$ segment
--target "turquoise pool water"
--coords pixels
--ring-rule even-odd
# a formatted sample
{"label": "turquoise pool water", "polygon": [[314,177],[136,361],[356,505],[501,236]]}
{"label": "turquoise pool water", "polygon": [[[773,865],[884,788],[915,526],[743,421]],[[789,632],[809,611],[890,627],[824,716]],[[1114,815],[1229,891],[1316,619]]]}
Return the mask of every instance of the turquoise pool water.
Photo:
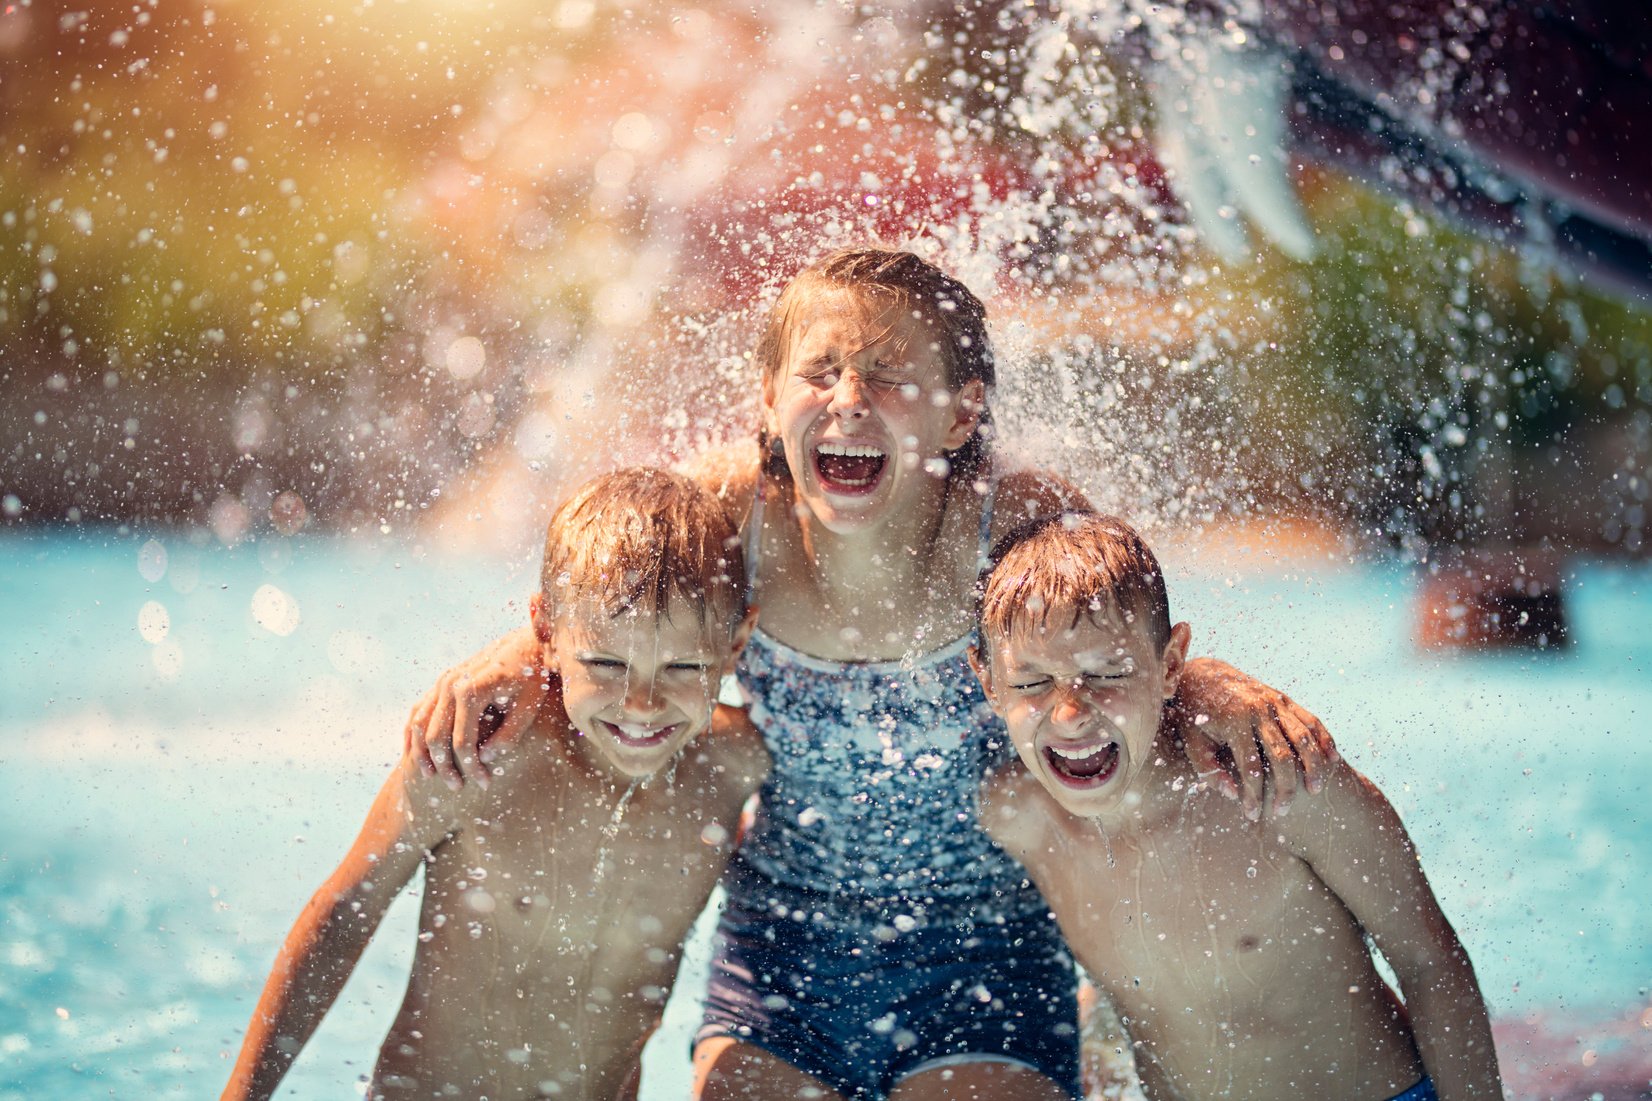
{"label": "turquoise pool water", "polygon": [[[0,841],[0,1097],[215,1097],[279,940],[309,893],[342,853],[395,753],[404,709],[443,667],[525,614],[528,562],[445,558],[396,541],[291,540],[224,550],[176,536],[90,532],[0,539],[0,595],[8,624],[0,640],[0,773],[5,779]],[[1579,562],[1569,591],[1577,645],[1566,653],[1471,656],[1422,653],[1408,642],[1411,578],[1389,562],[1299,561],[1236,571],[1170,553],[1172,602],[1196,630],[1195,649],[1225,657],[1287,689],[1326,718],[1347,755],[1386,790],[1413,832],[1441,899],[1470,948],[1498,1024],[1502,1056],[1517,1097],[1643,1097],[1652,1079],[1652,814],[1648,720],[1652,715],[1652,570]],[[291,1097],[353,1096],[401,996],[414,912],[404,897],[289,1081]],[[691,965],[649,1060],[647,1097],[678,1097],[697,970]]]}

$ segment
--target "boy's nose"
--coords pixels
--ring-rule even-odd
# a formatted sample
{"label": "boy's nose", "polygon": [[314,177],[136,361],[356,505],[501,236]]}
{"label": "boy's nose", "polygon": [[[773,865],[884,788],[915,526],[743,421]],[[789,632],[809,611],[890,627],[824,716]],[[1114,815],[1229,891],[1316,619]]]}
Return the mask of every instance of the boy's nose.
{"label": "boy's nose", "polygon": [[653,678],[634,678],[628,683],[624,706],[628,715],[637,718],[648,718],[661,712],[665,708]]}
{"label": "boy's nose", "polygon": [[1095,713],[1095,704],[1082,684],[1070,684],[1064,686],[1050,713],[1052,723],[1059,729],[1076,729],[1087,725]]}

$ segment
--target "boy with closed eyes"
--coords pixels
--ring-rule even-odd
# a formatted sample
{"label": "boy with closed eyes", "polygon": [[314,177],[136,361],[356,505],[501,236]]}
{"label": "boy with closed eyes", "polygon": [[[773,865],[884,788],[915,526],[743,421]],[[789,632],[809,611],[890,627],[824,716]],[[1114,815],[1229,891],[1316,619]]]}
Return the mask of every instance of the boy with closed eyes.
{"label": "boy with closed eyes", "polygon": [[385,782],[350,853],[314,896],[290,932],[258,1003],[225,1098],[269,1097],[333,1002],[394,897],[422,866],[425,874],[418,945],[404,1002],[378,1057],[368,1097],[611,1098],[633,1094],[641,1046],[656,1025],[678,967],[681,944],[729,861],[743,805],[768,773],[769,755],[742,712],[716,706],[720,678],[731,669],[752,627],[739,539],[716,498],[686,478],[651,470],[628,470],[594,480],[559,509],[549,525],[540,588],[531,601],[532,621],[553,683],[545,704],[490,783],[452,792],[405,759]]}

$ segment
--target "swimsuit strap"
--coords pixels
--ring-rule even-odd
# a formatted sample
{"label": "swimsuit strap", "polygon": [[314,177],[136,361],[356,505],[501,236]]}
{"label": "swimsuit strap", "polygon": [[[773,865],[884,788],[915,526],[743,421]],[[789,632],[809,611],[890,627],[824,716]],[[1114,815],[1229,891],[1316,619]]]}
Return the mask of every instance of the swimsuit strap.
{"label": "swimsuit strap", "polygon": [[984,569],[990,563],[991,549],[991,533],[993,514],[1000,482],[997,477],[993,477],[988,484],[983,508],[980,517],[978,535],[977,571]]}
{"label": "swimsuit strap", "polygon": [[746,597],[749,604],[756,603],[759,586],[759,568],[766,475],[760,468],[757,475],[753,501],[748,517],[743,549],[746,566]]}

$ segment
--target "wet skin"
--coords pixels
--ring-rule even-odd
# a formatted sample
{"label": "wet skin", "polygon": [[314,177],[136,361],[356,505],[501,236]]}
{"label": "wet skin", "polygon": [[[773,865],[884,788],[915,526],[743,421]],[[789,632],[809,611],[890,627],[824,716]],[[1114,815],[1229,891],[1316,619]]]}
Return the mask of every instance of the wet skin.
{"label": "wet skin", "polygon": [[446,1096],[612,1098],[633,1084],[641,1045],[655,1026],[678,967],[681,944],[728,863],[744,804],[768,772],[768,754],[742,711],[713,707],[719,678],[731,668],[751,626],[674,603],[661,617],[575,606],[553,617],[536,598],[533,613],[546,667],[562,671],[545,705],[486,789],[473,783],[457,794],[404,759],[382,788],[353,847],[293,926],[261,998],[226,1097],[268,1097],[339,991],[392,900],[422,867],[425,876],[419,939],[404,1001],[379,1054],[372,1097]]}
{"label": "wet skin", "polygon": [[585,740],[592,769],[628,781],[652,777],[705,728],[711,716],[721,676],[749,635],[755,611],[729,635],[712,609],[705,614],[677,599],[663,615],[632,607],[615,612],[583,604],[552,614],[537,593],[531,605],[535,628],[547,645],[546,667],[559,678],[566,717]]}
{"label": "wet skin", "polygon": [[[1165,648],[1158,650],[1146,631],[1127,623],[1115,608],[1075,613],[1062,609],[1038,621],[1026,622],[992,648],[991,699],[1008,728],[1020,759],[1064,809],[1075,815],[1091,817],[1118,810],[1125,801],[1139,802],[1137,781],[1150,764],[1167,702],[1173,698],[1186,660],[1189,632],[1186,624],[1177,624]],[[978,652],[973,663],[982,672]]]}
{"label": "wet skin", "polygon": [[846,535],[899,518],[939,508],[943,480],[929,463],[966,441],[974,428],[973,416],[960,416],[959,399],[948,387],[938,328],[924,317],[890,303],[840,292],[826,295],[809,307],[790,348],[784,375],[764,386],[765,413],[771,434],[782,442],[799,499],[814,521],[837,534]]}
{"label": "wet skin", "polygon": [[[1097,613],[1055,609],[1043,620],[991,641],[989,665],[975,665],[1018,750],[1019,760],[987,778],[982,791],[982,823],[994,840],[1023,862],[1049,904],[1075,956],[1121,1016],[1149,1099],[1331,1097],[1380,1101],[1411,1087],[1424,1074],[1423,1050],[1443,1097],[1500,1097],[1487,1017],[1467,957],[1434,899],[1397,817],[1377,790],[1345,764],[1337,766],[1325,793],[1297,800],[1289,817],[1258,823],[1201,781],[1162,717],[1185,661],[1189,629],[1180,623],[1163,649],[1112,605]],[[1410,1002],[1412,1020],[1375,969],[1365,938],[1368,931],[1393,965]]]}

